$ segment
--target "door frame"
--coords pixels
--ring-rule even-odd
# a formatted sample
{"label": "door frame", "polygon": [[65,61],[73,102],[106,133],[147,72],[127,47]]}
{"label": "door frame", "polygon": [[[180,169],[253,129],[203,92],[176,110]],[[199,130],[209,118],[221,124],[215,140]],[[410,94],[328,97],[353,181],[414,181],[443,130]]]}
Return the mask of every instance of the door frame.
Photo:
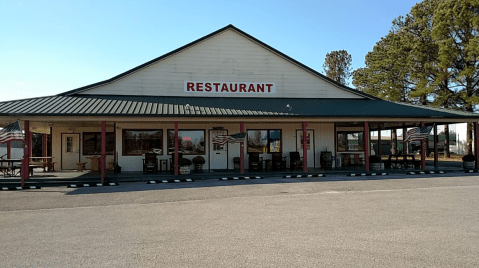
{"label": "door frame", "polygon": [[[215,131],[219,130],[226,131],[226,135],[228,135],[229,131],[226,129],[209,129],[208,132],[208,168],[210,171],[211,167],[211,147],[212,143],[211,138],[212,138],[211,133],[211,131]],[[227,145],[226,152],[226,168],[228,171],[229,167],[229,147],[228,143],[224,144]]]}
{"label": "door frame", "polygon": [[[315,129],[308,129],[305,131],[312,131],[312,135],[311,140],[313,144],[312,149],[311,147],[313,154],[313,168],[316,168],[316,163],[315,158],[316,160],[315,146],[315,142],[314,135],[315,137],[314,130]],[[295,141],[296,151],[299,152],[300,148],[298,148],[298,141],[297,143],[298,136],[299,131],[304,131],[301,129],[296,129],[296,136]],[[309,161],[309,158],[308,159]]]}
{"label": "door frame", "polygon": [[78,135],[78,144],[79,148],[78,153],[78,163],[80,163],[81,155],[81,147],[82,149],[81,142],[82,142],[80,133],[61,133],[61,147],[60,154],[61,152],[60,159],[61,163],[60,167],[62,171],[63,169],[63,135]]}

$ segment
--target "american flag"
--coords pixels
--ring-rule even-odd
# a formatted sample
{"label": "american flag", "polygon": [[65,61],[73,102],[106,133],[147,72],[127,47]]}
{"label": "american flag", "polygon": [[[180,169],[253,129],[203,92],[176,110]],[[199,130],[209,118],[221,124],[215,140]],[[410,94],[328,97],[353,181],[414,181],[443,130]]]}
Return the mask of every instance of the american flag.
{"label": "american flag", "polygon": [[430,131],[432,130],[433,126],[425,126],[427,127],[423,127],[419,128],[420,127],[413,128],[406,133],[406,139],[402,142],[415,141],[419,141],[425,139],[429,136]]}
{"label": "american flag", "polygon": [[236,133],[229,135],[221,135],[217,136],[212,139],[212,143],[217,144],[223,145],[227,143],[237,143],[244,142],[246,136],[246,132],[242,132],[240,133]]}
{"label": "american flag", "polygon": [[3,143],[14,140],[23,140],[24,137],[19,125],[18,121],[14,123],[6,126],[1,130],[0,131],[0,142]]}

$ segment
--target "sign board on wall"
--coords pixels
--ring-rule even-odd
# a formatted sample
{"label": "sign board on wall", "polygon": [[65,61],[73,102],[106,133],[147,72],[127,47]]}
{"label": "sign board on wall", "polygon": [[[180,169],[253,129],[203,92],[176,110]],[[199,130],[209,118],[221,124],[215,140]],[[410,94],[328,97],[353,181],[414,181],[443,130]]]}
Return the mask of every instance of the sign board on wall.
{"label": "sign board on wall", "polygon": [[207,93],[214,94],[218,93],[229,94],[275,94],[276,92],[275,83],[262,83],[240,82],[217,82],[195,81],[184,81],[184,92],[193,93]]}

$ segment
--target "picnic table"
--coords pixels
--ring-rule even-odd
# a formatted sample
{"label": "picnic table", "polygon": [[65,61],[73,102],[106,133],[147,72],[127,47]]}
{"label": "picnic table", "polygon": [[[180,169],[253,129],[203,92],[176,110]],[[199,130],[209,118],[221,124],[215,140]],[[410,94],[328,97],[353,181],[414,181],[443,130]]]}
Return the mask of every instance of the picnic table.
{"label": "picnic table", "polygon": [[388,160],[386,160],[385,165],[386,168],[397,169],[418,168],[420,167],[420,161],[415,159],[415,155],[413,154],[393,154],[389,155]]}

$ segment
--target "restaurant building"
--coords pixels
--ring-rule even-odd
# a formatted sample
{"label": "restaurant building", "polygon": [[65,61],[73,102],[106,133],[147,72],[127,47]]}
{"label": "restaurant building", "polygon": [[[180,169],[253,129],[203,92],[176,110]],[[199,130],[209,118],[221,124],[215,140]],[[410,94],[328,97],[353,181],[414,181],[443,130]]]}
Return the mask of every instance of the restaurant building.
{"label": "restaurant building", "polygon": [[[321,167],[320,155],[321,151],[330,151],[335,158],[349,158],[348,163],[369,169],[368,156],[370,152],[369,130],[405,128],[423,125],[468,122],[476,123],[479,117],[470,113],[385,101],[337,83],[235,27],[229,25],[204,37],[107,80],[52,96],[10,101],[0,103],[0,125],[6,125],[19,119],[25,132],[40,130],[51,134],[51,155],[55,160],[57,169],[68,170],[77,168],[77,164],[85,162],[87,168],[91,168],[89,157],[97,156],[105,158],[103,167],[108,168],[108,163],[117,163],[125,171],[142,171],[145,152],[155,151],[164,170],[178,161],[171,157],[175,150],[190,160],[199,154],[206,159],[205,169],[234,169],[236,156],[241,159],[241,171],[249,168],[249,154],[258,152],[264,160],[271,159],[272,153],[279,153],[286,158],[286,166],[290,168],[290,152],[298,152],[303,159],[303,171]],[[247,132],[246,142],[221,145],[212,142],[213,137],[238,133]],[[28,141],[25,151],[28,155]]]}

